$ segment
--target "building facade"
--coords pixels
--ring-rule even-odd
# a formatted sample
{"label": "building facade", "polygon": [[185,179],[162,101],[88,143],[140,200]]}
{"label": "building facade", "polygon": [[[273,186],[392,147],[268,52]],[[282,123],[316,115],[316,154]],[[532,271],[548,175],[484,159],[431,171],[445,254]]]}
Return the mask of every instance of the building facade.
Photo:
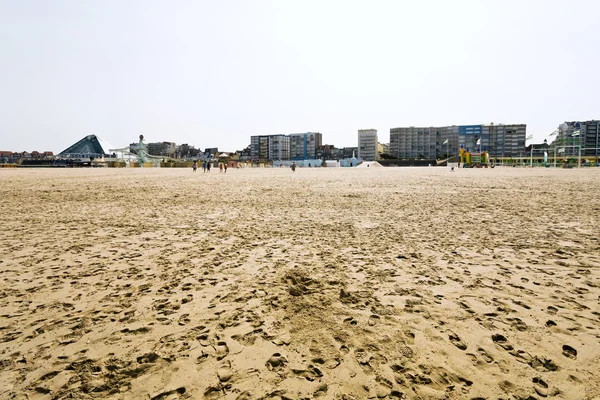
{"label": "building facade", "polygon": [[148,154],[152,155],[159,156],[175,157],[177,150],[177,145],[172,142],[156,142],[152,143],[148,143],[146,146]]}
{"label": "building facade", "polygon": [[290,137],[286,135],[280,134],[282,135],[271,135],[269,138],[269,150],[267,159],[272,160],[290,160]]}
{"label": "building facade", "polygon": [[522,157],[526,156],[525,146],[526,138],[526,124],[513,124],[509,125],[501,124],[490,124],[488,125],[482,125],[482,148],[487,150],[491,157]]}
{"label": "building facade", "polygon": [[290,160],[290,136],[279,134],[277,135],[261,135],[251,136],[250,153],[250,159],[255,161],[264,160]]}
{"label": "building facade", "polygon": [[106,156],[110,156],[111,145],[96,135],[88,135],[58,154],[58,158],[88,158],[101,159]]}
{"label": "building facade", "polygon": [[297,133],[289,135],[290,147],[290,160],[298,160],[315,159],[317,155],[317,151],[322,145],[322,134],[318,132],[309,132],[305,133]]}
{"label": "building facade", "polygon": [[585,122],[573,121],[562,123],[558,136],[554,143],[565,146],[564,155],[578,156],[580,149],[582,156],[600,158],[600,120],[590,120]]}
{"label": "building facade", "polygon": [[459,126],[446,126],[444,127],[406,127],[392,128],[390,131],[390,155],[396,158],[405,159],[430,159],[441,158],[448,154],[458,154],[459,144]]}
{"label": "building facade", "polygon": [[373,129],[364,129],[358,131],[358,158],[367,161],[375,161],[377,157],[377,147],[378,141],[377,134],[377,130]]}
{"label": "building facade", "polygon": [[322,145],[317,149],[316,158],[326,160],[339,160],[349,158],[356,157],[358,151],[358,147],[351,147],[337,148],[333,145],[329,145],[325,144],[327,145]]}
{"label": "building facade", "polygon": [[522,157],[525,153],[526,124],[507,125],[501,124],[490,124],[488,125],[469,125],[433,127],[407,127],[391,128],[390,133],[390,155],[402,159],[437,159],[457,156],[461,147],[473,152],[488,151],[491,157]]}

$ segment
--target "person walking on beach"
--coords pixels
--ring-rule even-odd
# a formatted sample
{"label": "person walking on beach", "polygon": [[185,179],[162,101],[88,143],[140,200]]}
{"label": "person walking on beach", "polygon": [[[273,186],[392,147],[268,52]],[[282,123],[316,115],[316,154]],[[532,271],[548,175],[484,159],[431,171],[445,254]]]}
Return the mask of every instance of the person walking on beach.
{"label": "person walking on beach", "polygon": [[203,172],[206,173],[206,170],[207,164],[205,160],[203,163]]}
{"label": "person walking on beach", "polygon": [[209,162],[211,161],[207,162],[207,172],[211,173],[210,172],[211,168],[211,162]]}
{"label": "person walking on beach", "polygon": [[224,165],[224,173],[228,172],[227,171],[227,169],[228,167],[226,162]]}
{"label": "person walking on beach", "polygon": [[193,167],[193,172],[196,172],[197,168],[197,163],[195,160],[193,163],[192,169]]}
{"label": "person walking on beach", "polygon": [[296,167],[296,163],[294,161],[291,166],[292,172],[295,172]]}
{"label": "person walking on beach", "polygon": [[223,173],[223,163],[219,163],[219,167],[220,173]]}

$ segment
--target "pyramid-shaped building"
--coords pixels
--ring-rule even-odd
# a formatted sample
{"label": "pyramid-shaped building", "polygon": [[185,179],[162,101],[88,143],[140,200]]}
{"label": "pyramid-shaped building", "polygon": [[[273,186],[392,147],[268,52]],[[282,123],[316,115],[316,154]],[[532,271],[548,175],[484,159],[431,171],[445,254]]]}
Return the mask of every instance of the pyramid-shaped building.
{"label": "pyramid-shaped building", "polygon": [[105,156],[109,156],[111,147],[106,141],[95,135],[88,135],[58,154],[59,157],[68,158],[102,158]]}

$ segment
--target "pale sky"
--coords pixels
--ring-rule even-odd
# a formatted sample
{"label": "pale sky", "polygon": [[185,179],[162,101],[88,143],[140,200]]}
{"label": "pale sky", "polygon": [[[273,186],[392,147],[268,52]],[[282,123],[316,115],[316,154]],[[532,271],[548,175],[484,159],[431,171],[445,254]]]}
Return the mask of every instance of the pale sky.
{"label": "pale sky", "polygon": [[358,129],[378,128],[380,142],[389,142],[389,128],[404,126],[429,126],[492,123],[526,123],[528,132],[539,143],[563,121],[600,119],[600,1],[525,1],[449,1],[360,1],[214,0],[208,1],[0,0],[0,151],[61,151],[86,135],[95,134],[120,148],[144,135],[148,141],[171,141],[232,151],[248,146],[251,135],[316,131],[323,133],[323,143],[356,147]]}

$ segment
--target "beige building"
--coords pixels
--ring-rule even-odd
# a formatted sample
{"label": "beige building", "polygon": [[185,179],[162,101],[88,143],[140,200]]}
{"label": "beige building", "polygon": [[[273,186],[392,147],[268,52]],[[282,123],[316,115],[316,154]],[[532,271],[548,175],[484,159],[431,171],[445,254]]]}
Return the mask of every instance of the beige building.
{"label": "beige building", "polygon": [[375,161],[377,158],[377,144],[378,146],[377,129],[364,129],[362,130],[358,130],[358,158],[367,161]]}
{"label": "beige building", "polygon": [[381,154],[389,154],[390,148],[389,144],[379,143],[377,145],[377,160],[380,160],[381,158]]}

